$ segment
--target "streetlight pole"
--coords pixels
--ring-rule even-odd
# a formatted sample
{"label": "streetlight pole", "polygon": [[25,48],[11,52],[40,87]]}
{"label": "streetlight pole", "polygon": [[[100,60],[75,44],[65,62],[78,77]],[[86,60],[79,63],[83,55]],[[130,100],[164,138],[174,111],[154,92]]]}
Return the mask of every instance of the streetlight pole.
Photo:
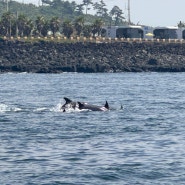
{"label": "streetlight pole", "polygon": [[128,0],[128,20],[129,26],[131,24],[130,11],[130,0]]}
{"label": "streetlight pole", "polygon": [[8,12],[9,11],[9,7],[8,0],[6,0],[6,11]]}

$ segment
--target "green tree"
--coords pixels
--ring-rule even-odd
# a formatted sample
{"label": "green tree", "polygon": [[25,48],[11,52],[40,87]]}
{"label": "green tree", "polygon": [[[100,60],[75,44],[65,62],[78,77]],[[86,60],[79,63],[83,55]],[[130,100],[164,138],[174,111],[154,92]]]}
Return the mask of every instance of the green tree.
{"label": "green tree", "polygon": [[104,16],[106,18],[108,15],[108,8],[107,10],[106,5],[103,0],[100,0],[100,3],[96,2],[93,6],[93,9],[96,10],[96,14],[101,17],[103,18]]}
{"label": "green tree", "polygon": [[83,35],[86,37],[90,37],[92,33],[92,26],[90,25],[84,25],[83,31]]}
{"label": "green tree", "polygon": [[15,25],[15,17],[11,12],[7,12],[3,14],[1,18],[0,27],[1,28],[0,31],[1,35],[8,36],[12,36],[12,27],[14,23]]}
{"label": "green tree", "polygon": [[180,28],[184,28],[185,27],[185,23],[181,21],[176,25]]}
{"label": "green tree", "polygon": [[82,4],[78,5],[76,5],[75,11],[77,14],[78,15],[83,15],[83,11],[84,9]]}
{"label": "green tree", "polygon": [[63,9],[63,13],[68,14],[72,14],[70,15],[74,14],[76,7],[76,3],[74,2],[70,3],[69,1],[65,1],[62,3]]}
{"label": "green tree", "polygon": [[35,21],[36,28],[38,32],[39,36],[43,36],[43,34],[42,34],[44,30],[45,28],[46,30],[46,25],[47,23],[43,16],[38,16],[36,20]]}
{"label": "green tree", "polygon": [[117,6],[114,6],[110,12],[110,14],[112,18],[112,20],[116,21],[115,22],[115,25],[118,25],[122,23],[124,18],[122,15],[123,15],[123,13],[121,9]]}
{"label": "green tree", "polygon": [[102,20],[103,19],[96,19],[92,25],[92,32],[94,37],[97,33],[98,37],[101,33],[102,27],[104,23]]}
{"label": "green tree", "polygon": [[87,10],[90,10],[89,6],[93,4],[92,1],[93,0],[83,0],[83,4],[82,5],[86,7],[86,16],[87,14]]}
{"label": "green tree", "polygon": [[24,36],[25,31],[27,26],[28,20],[26,16],[24,14],[20,14],[18,17],[18,18],[16,22],[18,31],[18,35],[23,36]]}
{"label": "green tree", "polygon": [[81,17],[76,18],[74,22],[74,26],[78,36],[80,36],[82,32],[84,25],[84,20],[85,22],[84,16],[79,16]]}
{"label": "green tree", "polygon": [[42,0],[42,4],[51,5],[52,5],[52,1],[50,0]]}
{"label": "green tree", "polygon": [[41,35],[45,37],[46,35],[47,37],[48,32],[50,29],[50,21],[49,20],[45,20],[43,27],[41,31]]}
{"label": "green tree", "polygon": [[63,34],[68,38],[70,38],[70,37],[73,33],[73,27],[71,21],[67,20],[65,20],[62,25],[63,30]]}
{"label": "green tree", "polygon": [[58,17],[53,17],[50,21],[50,28],[53,34],[54,37],[57,31],[58,32],[60,28],[60,21]]}
{"label": "green tree", "polygon": [[61,3],[62,5],[61,0],[53,0],[51,6],[52,4],[52,7],[56,8],[61,7]]}
{"label": "green tree", "polygon": [[31,36],[32,33],[34,29],[34,24],[33,20],[29,19],[27,19],[27,23],[24,30],[24,35],[27,36]]}

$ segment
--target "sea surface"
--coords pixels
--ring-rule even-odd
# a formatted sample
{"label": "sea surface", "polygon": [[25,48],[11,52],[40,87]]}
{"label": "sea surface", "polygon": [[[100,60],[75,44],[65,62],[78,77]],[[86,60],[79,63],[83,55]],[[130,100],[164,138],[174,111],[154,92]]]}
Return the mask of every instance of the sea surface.
{"label": "sea surface", "polygon": [[[185,184],[185,73],[115,73],[93,74],[73,73],[51,74],[6,73],[0,75],[0,185],[117,185],[177,185]],[[63,97],[67,97],[75,101],[79,101],[86,102],[97,105],[104,105],[106,100],[114,110],[104,112],[82,111],[74,111],[63,112],[59,109],[64,102]],[[124,110],[119,110],[122,104]]]}

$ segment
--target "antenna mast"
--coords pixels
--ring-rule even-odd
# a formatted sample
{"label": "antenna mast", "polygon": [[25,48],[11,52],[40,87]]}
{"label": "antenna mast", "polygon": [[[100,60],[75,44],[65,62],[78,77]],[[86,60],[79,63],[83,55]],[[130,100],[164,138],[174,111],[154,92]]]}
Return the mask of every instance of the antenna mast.
{"label": "antenna mast", "polygon": [[9,4],[8,0],[6,0],[6,10],[8,13],[9,9]]}
{"label": "antenna mast", "polygon": [[128,24],[130,25],[131,24],[130,13],[130,0],[128,0]]}

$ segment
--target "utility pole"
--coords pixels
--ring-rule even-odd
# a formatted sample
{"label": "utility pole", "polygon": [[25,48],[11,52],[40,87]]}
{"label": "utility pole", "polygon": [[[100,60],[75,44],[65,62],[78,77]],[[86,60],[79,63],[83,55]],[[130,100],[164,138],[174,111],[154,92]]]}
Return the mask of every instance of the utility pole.
{"label": "utility pole", "polygon": [[128,24],[130,25],[131,24],[130,11],[130,0],[128,0]]}
{"label": "utility pole", "polygon": [[8,13],[9,9],[9,5],[8,2],[9,4],[8,0],[6,0],[6,10]]}

